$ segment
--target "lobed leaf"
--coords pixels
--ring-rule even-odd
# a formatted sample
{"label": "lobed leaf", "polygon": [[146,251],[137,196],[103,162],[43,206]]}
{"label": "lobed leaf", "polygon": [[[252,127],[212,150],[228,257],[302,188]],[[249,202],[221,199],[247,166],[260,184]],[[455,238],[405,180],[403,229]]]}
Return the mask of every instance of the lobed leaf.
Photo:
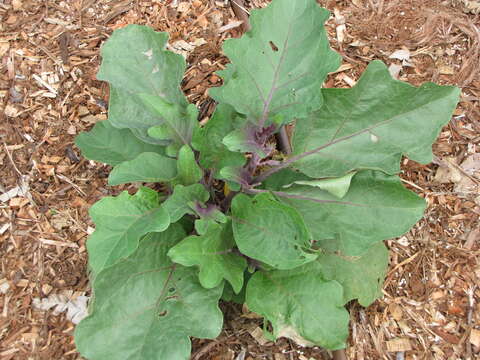
{"label": "lobed leaf", "polygon": [[275,127],[271,126],[265,129],[253,124],[246,123],[241,128],[234,130],[222,139],[223,144],[231,151],[234,152],[248,153],[248,152],[256,154],[260,158],[267,158],[274,148],[275,147],[271,144],[262,145],[267,141],[269,137],[273,135],[275,131]]}
{"label": "lobed leaf", "polygon": [[200,204],[195,204],[194,209],[196,214],[201,218],[195,221],[195,229],[199,235],[205,234],[207,230],[211,225],[216,224],[223,224],[227,223],[228,219],[226,215],[216,206],[212,204],[208,204],[204,206]]}
{"label": "lobed leaf", "polygon": [[228,166],[243,166],[245,162],[245,156],[237,152],[229,151],[222,141],[225,135],[234,130],[234,123],[238,115],[231,106],[224,104],[218,104],[212,117],[203,128],[199,128],[193,135],[192,146],[200,153],[199,158],[200,165],[205,169],[211,169],[216,177],[221,169]]}
{"label": "lobed leaf", "polygon": [[235,293],[235,292],[229,282],[225,283],[221,300],[228,302],[233,302],[237,304],[243,305],[245,303],[246,289],[246,283],[248,282],[252,275],[247,268],[247,269],[244,273],[244,281],[245,285],[241,289],[240,293]]}
{"label": "lobed leaf", "polygon": [[93,284],[95,300],[90,309],[90,315],[77,326],[75,333],[75,340],[78,349],[83,356],[92,360],[114,359],[119,360],[160,360],[171,359],[186,360],[190,358],[190,336],[212,339],[219,335],[222,327],[222,314],[217,304],[222,294],[223,286],[212,289],[204,289],[198,281],[196,271],[171,262],[167,255],[167,250],[186,235],[179,225],[175,224],[163,233],[150,234],[142,241],[138,249],[127,258],[98,274]]}
{"label": "lobed leaf", "polygon": [[198,110],[194,104],[190,104],[187,106],[175,104],[170,104],[160,97],[158,96],[147,94],[139,94],[139,100],[153,113],[163,118],[164,123],[159,125],[154,126],[148,129],[148,135],[155,138],[159,137],[159,141],[164,141],[167,139],[171,139],[179,146],[186,144],[190,144],[193,134],[195,128],[198,127]]}
{"label": "lobed leaf", "polygon": [[229,39],[224,42],[223,51],[231,61],[226,71],[219,73],[225,79],[222,87],[210,89],[209,94],[218,102],[232,105],[237,112],[244,114],[255,124],[261,127],[270,125],[273,118],[280,117],[285,123],[296,117],[305,117],[322,106],[323,100],[319,90],[328,73],[337,69],[340,63],[340,56],[330,49],[325,30],[322,25],[329,18],[329,12],[319,7],[315,0],[302,1],[276,0],[262,10],[252,10],[250,20],[253,29],[239,39]]}
{"label": "lobed leaf", "polygon": [[314,187],[296,185],[275,194],[285,203],[294,208],[301,214],[310,232],[320,247],[335,245],[336,249],[346,256],[358,256],[364,254],[371,245],[382,240],[397,237],[408,231],[423,215],[425,208],[425,201],[414,193],[404,188],[399,178],[374,171],[361,171],[353,177],[348,193],[340,200],[326,191]]}
{"label": "lobed leaf", "polygon": [[260,187],[264,189],[275,190],[281,190],[290,186],[297,181],[308,181],[313,179],[304,174],[291,168],[287,167],[274,173],[268,177],[261,183]]}
{"label": "lobed leaf", "polygon": [[240,251],[245,255],[265,263],[277,269],[291,269],[314,260],[317,256],[306,252],[310,247],[310,235],[301,216],[295,209],[276,200],[268,193],[257,195],[253,198],[242,194],[235,196],[232,202],[232,214],[234,237]]}
{"label": "lobed leaf", "polygon": [[169,139],[156,139],[148,135],[148,130],[151,125],[156,124],[163,123],[163,118],[154,113],[141,104],[135,95],[130,92],[120,89],[122,88],[116,89],[110,82],[108,120],[114,127],[121,129],[128,129],[140,140],[150,144],[166,146],[172,141]]}
{"label": "lobed leaf", "polygon": [[146,152],[141,154],[134,159],[129,161],[126,161],[114,167],[109,176],[108,181],[108,185],[116,185],[134,182],[164,182],[172,180],[177,176],[177,161],[174,159],[166,157],[156,153]]}
{"label": "lobed leaf", "polygon": [[168,212],[160,206],[158,192],[142,186],[133,197],[125,191],[116,197],[106,197],[94,204],[89,210],[89,214],[97,228],[87,241],[87,247],[89,255],[89,266],[96,275],[103,269],[114,264],[132,254],[137,248],[141,237],[150,232],[161,232],[167,229],[170,224],[170,218]]}
{"label": "lobed leaf", "polygon": [[173,193],[163,204],[163,207],[169,215],[172,223],[177,221],[187,214],[195,215],[196,213],[191,204],[194,204],[198,202],[203,203],[209,199],[209,194],[202,184],[197,184],[186,186],[180,184],[175,186]]}
{"label": "lobed leaf", "polygon": [[111,165],[117,165],[125,161],[132,160],[139,155],[145,152],[151,152],[161,154],[165,153],[163,147],[156,145],[148,144],[140,140],[127,129],[118,129],[114,127],[107,121],[102,121],[97,123],[89,132],[84,132],[78,135],[75,140],[75,144],[81,149],[83,156],[90,160],[93,160]]}
{"label": "lobed leaf", "polygon": [[321,272],[323,277],[328,280],[335,280],[341,284],[344,290],[343,299],[344,304],[354,299],[357,299],[361,306],[367,307],[382,295],[382,288],[389,260],[389,253],[385,246],[382,242],[376,243],[369,248],[365,254],[355,257],[349,256],[345,256],[339,253],[335,243],[324,242],[324,253],[320,255],[317,260],[321,268]]}
{"label": "lobed leaf", "polygon": [[314,262],[292,270],[257,271],[248,282],[246,293],[246,303],[249,309],[263,316],[272,325],[274,338],[285,337],[292,339],[298,344],[305,346],[317,345],[332,350],[340,349],[345,347],[348,334],[349,315],[344,307],[342,286],[335,281],[328,281],[323,279],[320,266]]}
{"label": "lobed leaf", "polygon": [[243,286],[243,273],[247,266],[246,260],[233,252],[235,244],[233,237],[231,221],[225,224],[210,223],[203,235],[199,236],[189,236],[176,245],[168,252],[168,256],[176,263],[186,266],[192,266],[196,265],[200,268],[199,279],[201,284],[206,288],[216,288],[225,278],[232,286],[236,294],[239,293]]}
{"label": "lobed leaf", "polygon": [[393,79],[385,65],[379,61],[372,61],[356,85],[350,89],[322,89],[325,102],[321,110],[297,122],[293,142],[294,153],[292,159],[302,157],[292,165],[310,177],[322,177],[341,176],[355,169],[368,169],[381,170],[390,174],[399,173],[401,156],[405,155],[411,159],[423,163],[431,162],[432,158],[431,146],[438,135],[442,126],[448,123],[459,98],[460,90],[452,86],[440,86],[429,82],[417,88],[407,83]]}
{"label": "lobed leaf", "polygon": [[235,166],[226,166],[220,170],[219,174],[219,178],[225,181],[229,188],[234,191],[239,191],[242,185],[247,187],[252,178],[250,173],[245,167]]}
{"label": "lobed leaf", "polygon": [[[292,183],[298,185],[305,185],[319,188],[320,189],[326,191],[340,199],[344,197],[348,191],[350,186],[351,180],[356,173],[355,171],[344,176],[335,178],[328,178],[312,180],[297,180]],[[290,187],[292,184],[291,184],[283,187]]]}
{"label": "lobed leaf", "polygon": [[[147,132],[150,127],[166,124],[172,129],[172,139],[163,139],[159,142],[165,145],[165,140],[182,141],[187,144],[190,139],[193,128],[192,115],[195,116],[195,110],[189,107],[181,89],[180,85],[186,66],[184,58],[180,55],[165,50],[169,34],[156,32],[149,27],[136,25],[129,25],[114,32],[102,48],[101,53],[103,60],[97,76],[99,80],[109,81],[111,89],[109,111],[109,120],[114,127],[135,129],[138,136],[147,141],[156,142],[156,140],[148,136]],[[157,106],[154,111],[149,107],[144,107],[143,98],[147,98]]]}
{"label": "lobed leaf", "polygon": [[180,150],[178,154],[177,169],[178,175],[174,182],[184,185],[190,185],[194,184],[198,182],[202,179],[203,173],[202,169],[198,165],[195,159],[195,155],[192,149],[188,145],[184,145]]}

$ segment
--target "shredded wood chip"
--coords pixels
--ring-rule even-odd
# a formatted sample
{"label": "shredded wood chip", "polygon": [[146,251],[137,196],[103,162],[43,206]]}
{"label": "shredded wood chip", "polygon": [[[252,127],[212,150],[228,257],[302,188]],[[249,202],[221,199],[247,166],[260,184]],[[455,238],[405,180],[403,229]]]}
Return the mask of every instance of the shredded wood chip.
{"label": "shredded wood chip", "polygon": [[409,339],[405,338],[396,338],[389,341],[387,341],[387,350],[390,352],[401,352],[408,351],[412,350],[412,346]]}

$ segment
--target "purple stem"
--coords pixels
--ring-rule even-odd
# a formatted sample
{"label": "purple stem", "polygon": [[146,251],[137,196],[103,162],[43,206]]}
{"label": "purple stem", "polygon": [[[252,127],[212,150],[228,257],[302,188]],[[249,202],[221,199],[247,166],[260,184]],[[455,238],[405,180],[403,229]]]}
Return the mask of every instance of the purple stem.
{"label": "purple stem", "polygon": [[322,150],[338,143],[349,139],[364,133],[371,131],[371,130],[388,122],[392,120],[389,119],[362,130],[346,136],[341,137],[335,140],[329,142],[312,150],[300,154],[292,157],[287,160],[285,160],[282,164],[272,168],[261,174],[254,179],[254,183],[260,183],[273,174],[287,167],[293,163],[308,156],[315,154]]}
{"label": "purple stem", "polygon": [[276,139],[279,149],[279,150],[288,155],[291,154],[292,150],[287,132],[285,126],[281,126],[279,133],[276,134]]}
{"label": "purple stem", "polygon": [[277,196],[287,198],[301,200],[305,200],[320,203],[331,203],[338,204],[347,205],[351,206],[364,207],[364,205],[354,203],[345,201],[331,200],[323,200],[310,197],[306,196],[298,195],[284,192],[267,190],[255,189],[246,189],[245,192],[249,194],[271,193]]}

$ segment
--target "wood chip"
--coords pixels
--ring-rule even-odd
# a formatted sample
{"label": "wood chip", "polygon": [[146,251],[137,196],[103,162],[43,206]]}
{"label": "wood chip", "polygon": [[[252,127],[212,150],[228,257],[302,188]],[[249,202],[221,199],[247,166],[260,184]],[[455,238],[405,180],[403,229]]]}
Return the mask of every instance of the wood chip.
{"label": "wood chip", "polygon": [[220,33],[225,32],[232,29],[236,28],[242,25],[243,23],[243,21],[239,20],[235,21],[233,21],[219,28],[218,31]]}
{"label": "wood chip", "polygon": [[64,64],[68,64],[69,62],[69,53],[68,48],[70,41],[70,36],[68,32],[64,32],[58,37],[58,42],[60,50],[60,55],[62,60]]}
{"label": "wood chip", "polygon": [[464,248],[468,250],[472,250],[472,249],[475,245],[475,244],[480,242],[480,229],[474,229],[468,234],[467,239],[464,245]]}
{"label": "wood chip", "polygon": [[393,303],[388,307],[393,318],[397,321],[398,321],[402,320],[403,314],[403,312],[401,306],[397,304]]}
{"label": "wood chip", "polygon": [[181,12],[184,13],[182,12],[187,12],[190,8],[190,4],[187,2],[182,2],[178,4],[177,11]]}
{"label": "wood chip", "polygon": [[18,111],[15,107],[11,105],[7,105],[4,110],[4,114],[8,117],[14,118],[17,117],[18,113]]}
{"label": "wood chip", "polygon": [[51,240],[47,239],[39,238],[39,241],[43,244],[47,245],[65,247],[78,248],[78,245],[75,243],[66,242],[62,241]]}
{"label": "wood chip", "polygon": [[479,346],[480,348],[480,330],[474,329],[472,329],[470,333],[470,339],[469,339],[471,344],[478,348]]}
{"label": "wood chip", "polygon": [[412,346],[409,339],[405,338],[397,338],[387,341],[387,350],[390,352],[401,352],[408,351],[412,350]]}
{"label": "wood chip", "polygon": [[4,56],[7,52],[8,51],[10,46],[9,42],[4,42],[0,41],[0,58]]}
{"label": "wood chip", "polygon": [[447,65],[441,65],[437,67],[440,74],[445,75],[453,75],[455,72],[453,68],[451,66]]}
{"label": "wood chip", "polygon": [[265,338],[263,331],[260,327],[256,327],[252,329],[251,329],[248,331],[251,336],[259,343],[259,345],[263,346],[269,342],[270,341]]}
{"label": "wood chip", "polygon": [[50,91],[50,93],[57,95],[57,93],[56,89],[55,89],[46,82],[39,76],[37,74],[33,74],[32,76],[40,85],[45,87],[46,88]]}

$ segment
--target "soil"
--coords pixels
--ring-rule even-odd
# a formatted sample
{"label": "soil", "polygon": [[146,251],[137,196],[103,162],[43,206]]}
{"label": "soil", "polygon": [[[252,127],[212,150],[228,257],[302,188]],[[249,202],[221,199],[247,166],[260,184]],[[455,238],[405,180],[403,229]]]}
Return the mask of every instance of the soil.
{"label": "soil", "polygon": [[[80,359],[73,340],[74,325],[63,311],[39,310],[40,299],[79,300],[90,293],[86,269],[87,257],[85,243],[94,226],[88,216],[88,207],[104,196],[117,194],[134,186],[106,187],[109,167],[83,159],[73,142],[75,135],[107,117],[108,87],[95,78],[100,59],[99,48],[114,30],[131,23],[148,25],[171,34],[170,48],[185,53],[189,66],[182,85],[188,99],[202,110],[200,121],[207,122],[215,105],[208,97],[208,88],[221,85],[221,79],[214,73],[228,62],[220,50],[223,39],[240,36],[242,28],[226,0],[126,0],[122,1],[92,0],[1,0],[0,8],[0,359]],[[480,164],[480,31],[480,1],[454,0],[360,0],[344,1],[326,0],[318,2],[333,12],[327,26],[332,46],[345,57],[341,70],[328,78],[325,87],[348,87],[353,85],[370,60],[380,59],[386,62],[401,80],[417,85],[427,81],[462,87],[462,98],[450,123],[444,127],[434,146],[435,161],[426,166],[404,159],[401,175],[405,185],[427,199],[428,209],[424,218],[404,237],[386,242],[391,251],[391,261],[382,299],[365,309],[354,303],[350,304],[351,334],[346,352],[348,359],[480,359]],[[277,360],[331,359],[331,353],[317,348],[300,348],[285,338],[271,344],[260,336],[261,320],[240,306],[223,304],[226,315],[224,331],[216,341],[194,340],[192,360],[272,359]],[[269,1],[251,0],[246,9],[264,7]],[[398,50],[410,58],[401,60],[390,57]]]}

